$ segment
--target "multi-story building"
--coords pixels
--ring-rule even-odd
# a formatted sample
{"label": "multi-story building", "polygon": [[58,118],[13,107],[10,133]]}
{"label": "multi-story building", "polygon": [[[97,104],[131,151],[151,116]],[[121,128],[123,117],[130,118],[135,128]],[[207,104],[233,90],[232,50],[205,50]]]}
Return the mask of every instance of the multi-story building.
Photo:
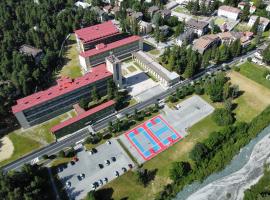
{"label": "multi-story building", "polygon": [[16,117],[22,127],[25,128],[41,123],[59,115],[72,109],[73,104],[77,103],[81,98],[90,97],[91,91],[94,87],[98,91],[99,95],[104,96],[107,92],[107,84],[109,80],[112,80],[113,74],[106,69],[106,64],[102,64],[93,68],[91,72],[86,74],[82,77],[76,79],[64,78],[58,79],[56,85],[46,90],[35,93],[31,95],[18,100],[16,105],[12,107],[12,111]]}
{"label": "multi-story building", "polygon": [[188,31],[192,31],[198,35],[199,37],[207,33],[209,28],[208,29],[209,23],[205,21],[201,21],[193,19],[191,19],[187,21],[185,25],[185,30]]}
{"label": "multi-story building", "polygon": [[74,117],[62,122],[56,126],[52,127],[51,132],[55,135],[56,139],[58,139],[72,133],[85,127],[115,112],[114,105],[115,107],[115,101],[111,100],[110,100],[87,111],[85,111]]}
{"label": "multi-story building", "polygon": [[140,50],[142,50],[143,46],[141,37],[137,36],[131,36],[126,38],[125,38],[112,43],[107,44],[101,43],[97,45],[95,49],[93,49],[83,52],[80,53],[79,58],[80,64],[84,71],[86,72],[90,70],[93,67],[100,64],[105,62],[105,58],[112,54],[116,56],[117,58],[121,60],[126,58],[131,57],[131,53]]}
{"label": "multi-story building", "polygon": [[77,42],[78,47],[80,52],[84,52],[90,49],[94,49],[96,45],[102,43],[106,44],[111,43],[124,38],[124,34],[120,33],[118,29],[113,23],[112,21],[108,21],[103,23],[81,29],[75,31],[75,34]]}
{"label": "multi-story building", "polygon": [[161,85],[167,88],[175,84],[180,80],[180,76],[175,72],[171,72],[155,61],[149,56],[142,51],[137,51],[139,52],[134,52],[132,55],[133,59],[147,72],[148,72],[155,77],[159,81]]}
{"label": "multi-story building", "polygon": [[[259,32],[263,32],[268,29],[270,20],[264,17],[260,17],[259,20],[258,30]],[[248,26],[252,27],[259,16],[253,15],[252,15],[249,20],[248,25]]]}
{"label": "multi-story building", "polygon": [[194,42],[193,49],[194,51],[198,51],[201,55],[202,54],[208,49],[214,46],[218,46],[219,45],[221,41],[218,35],[210,34],[211,35],[206,35],[201,37],[195,41]]}
{"label": "multi-story building", "polygon": [[225,5],[221,6],[220,6],[218,10],[218,16],[225,17],[229,19],[236,20],[239,18],[241,11],[240,9],[233,7]]}

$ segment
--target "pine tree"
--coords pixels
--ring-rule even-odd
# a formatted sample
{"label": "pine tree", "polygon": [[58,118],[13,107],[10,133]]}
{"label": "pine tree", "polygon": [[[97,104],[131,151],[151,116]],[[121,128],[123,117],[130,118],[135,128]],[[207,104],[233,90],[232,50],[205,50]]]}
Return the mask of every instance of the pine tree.
{"label": "pine tree", "polygon": [[257,18],[253,25],[251,29],[251,33],[252,31],[256,36],[258,32],[258,28],[260,21],[260,17],[257,17]]}

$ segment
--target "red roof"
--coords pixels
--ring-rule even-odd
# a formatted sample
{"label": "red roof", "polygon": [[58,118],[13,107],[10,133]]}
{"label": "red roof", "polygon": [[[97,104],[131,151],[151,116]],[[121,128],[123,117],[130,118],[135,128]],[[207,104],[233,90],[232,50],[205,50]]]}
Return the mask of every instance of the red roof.
{"label": "red roof", "polygon": [[38,92],[23,98],[17,100],[17,104],[12,107],[12,112],[15,113],[19,112],[52,99],[72,91],[100,80],[113,75],[106,69],[106,64],[102,64],[92,68],[92,72],[87,73],[83,76],[76,79],[66,78],[68,77],[62,78],[57,80],[57,85],[53,86],[46,90]]}
{"label": "red roof", "polygon": [[88,57],[102,53],[119,47],[122,46],[126,45],[133,42],[140,40],[140,37],[135,35],[112,43],[110,43],[106,45],[102,43],[97,45],[95,49],[93,49],[83,52],[80,53],[81,56],[86,58],[87,57]]}
{"label": "red roof", "polygon": [[113,21],[108,21],[106,22],[92,26],[86,28],[80,29],[75,31],[75,33],[84,43],[92,41],[106,37],[120,33],[116,26],[111,22]]}
{"label": "red roof", "polygon": [[54,133],[59,130],[78,121],[93,114],[102,110],[115,104],[115,101],[111,100],[109,101],[108,101],[87,111],[75,117],[69,119],[51,128],[51,132]]}

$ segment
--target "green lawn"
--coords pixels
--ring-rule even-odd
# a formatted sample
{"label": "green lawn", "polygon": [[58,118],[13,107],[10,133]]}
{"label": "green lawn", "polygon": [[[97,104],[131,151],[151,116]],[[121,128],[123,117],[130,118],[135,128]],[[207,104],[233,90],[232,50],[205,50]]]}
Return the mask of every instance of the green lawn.
{"label": "green lawn", "polygon": [[[254,81],[270,89],[270,80],[267,80],[264,75],[265,71],[267,71],[267,69],[263,67],[257,65],[253,63],[247,62],[240,66],[240,73],[245,76]],[[270,71],[269,69],[268,71]]]}
{"label": "green lawn", "polygon": [[8,134],[8,135],[12,142],[14,146],[14,151],[11,158],[7,159],[0,163],[0,165],[3,165],[15,160],[24,155],[38,149],[39,148],[55,141],[55,136],[51,133],[50,129],[54,126],[58,124],[62,121],[66,120],[76,115],[76,114],[73,110],[71,111],[63,114],[46,122],[36,126],[26,129],[22,129],[16,130]]}
{"label": "green lawn", "polygon": [[66,46],[66,50],[64,53],[65,60],[65,64],[62,68],[59,75],[64,76],[66,76],[72,78],[76,78],[82,76],[80,64],[79,66],[79,54],[76,48],[77,47],[76,40],[74,34],[72,34],[69,39]]}
{"label": "green lawn", "polygon": [[128,66],[127,68],[131,73],[137,71],[137,69],[132,65]]}
{"label": "green lawn", "polygon": [[181,6],[178,6],[174,9],[172,10],[179,13],[189,14],[189,12],[185,7]]}
{"label": "green lawn", "polygon": [[214,24],[215,24],[219,26],[223,25],[224,23],[225,21],[226,23],[226,19],[225,19],[221,17],[217,17],[216,19],[215,17]]}
{"label": "green lawn", "polygon": [[38,142],[30,138],[19,135],[15,133],[12,133],[8,135],[8,136],[12,142],[14,147],[14,150],[11,158],[8,159],[1,162],[0,161],[0,166],[2,166],[19,158],[29,153],[35,149],[37,149],[41,147],[41,143]]}
{"label": "green lawn", "polygon": [[245,32],[246,31],[250,31],[251,27],[249,27],[247,23],[241,22],[242,23],[238,23],[235,28],[234,26],[234,29],[237,31]]}
{"label": "green lawn", "polygon": [[152,49],[154,50],[150,50],[149,53],[153,55],[159,55],[160,53],[161,52],[157,49]]}

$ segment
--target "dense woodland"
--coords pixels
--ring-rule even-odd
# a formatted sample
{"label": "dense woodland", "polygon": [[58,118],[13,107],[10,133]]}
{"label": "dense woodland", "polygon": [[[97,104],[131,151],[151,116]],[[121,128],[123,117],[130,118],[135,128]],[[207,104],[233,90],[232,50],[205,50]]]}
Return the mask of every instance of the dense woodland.
{"label": "dense woodland", "polygon": [[[0,112],[1,128],[5,127],[4,120],[10,113],[10,107],[14,104],[16,99],[30,94],[36,91],[44,89],[53,83],[54,74],[57,71],[62,58],[59,51],[62,43],[68,34],[79,28],[98,23],[97,13],[89,9],[76,8],[74,5],[75,0],[39,0],[39,4],[33,1],[25,0],[16,1],[12,0],[2,0],[0,3],[0,87]],[[45,54],[43,58],[39,64],[35,64],[33,58],[20,54],[18,50],[22,44],[28,44],[38,48],[42,49]]]}
{"label": "dense woodland", "polygon": [[48,177],[48,172],[46,168],[38,168],[37,166],[25,165],[20,172],[11,172],[7,174],[0,174],[0,199],[24,200],[49,200],[54,199],[54,194],[51,185],[50,180]]}

